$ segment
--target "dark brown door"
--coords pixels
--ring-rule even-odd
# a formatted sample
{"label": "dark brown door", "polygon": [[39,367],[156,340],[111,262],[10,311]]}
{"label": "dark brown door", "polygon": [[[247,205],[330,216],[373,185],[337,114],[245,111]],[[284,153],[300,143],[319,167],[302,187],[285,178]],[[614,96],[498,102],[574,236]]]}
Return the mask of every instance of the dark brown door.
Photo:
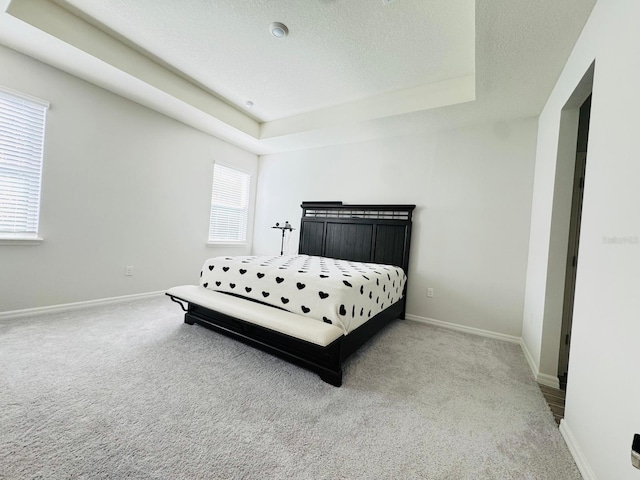
{"label": "dark brown door", "polygon": [[590,118],[591,96],[589,96],[580,109],[573,191],[566,270],[562,321],[561,340],[558,367],[558,375],[562,389],[566,388],[568,369],[574,302],[576,277],[578,264],[579,241],[583,200],[583,196],[586,168],[589,122]]}

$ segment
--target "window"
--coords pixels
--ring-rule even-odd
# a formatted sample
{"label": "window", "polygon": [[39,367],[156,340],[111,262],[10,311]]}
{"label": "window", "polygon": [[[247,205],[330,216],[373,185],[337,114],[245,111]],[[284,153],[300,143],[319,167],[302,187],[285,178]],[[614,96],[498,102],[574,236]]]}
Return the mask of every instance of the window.
{"label": "window", "polygon": [[249,199],[250,193],[250,175],[246,173],[215,163],[214,167],[209,236],[208,243],[246,243]]}
{"label": "window", "polygon": [[38,240],[39,212],[46,112],[49,106],[47,102],[0,87],[0,240]]}

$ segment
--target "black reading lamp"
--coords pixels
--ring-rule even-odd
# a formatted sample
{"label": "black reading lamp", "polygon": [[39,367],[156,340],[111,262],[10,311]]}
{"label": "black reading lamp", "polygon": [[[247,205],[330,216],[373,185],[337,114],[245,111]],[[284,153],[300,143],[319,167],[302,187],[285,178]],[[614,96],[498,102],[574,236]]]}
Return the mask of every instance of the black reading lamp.
{"label": "black reading lamp", "polygon": [[285,231],[291,231],[295,229],[290,225],[288,221],[285,221],[284,227],[279,225],[281,224],[277,223],[272,227],[270,228],[280,229],[282,232],[281,250],[280,255],[283,255],[283,249],[284,243]]}

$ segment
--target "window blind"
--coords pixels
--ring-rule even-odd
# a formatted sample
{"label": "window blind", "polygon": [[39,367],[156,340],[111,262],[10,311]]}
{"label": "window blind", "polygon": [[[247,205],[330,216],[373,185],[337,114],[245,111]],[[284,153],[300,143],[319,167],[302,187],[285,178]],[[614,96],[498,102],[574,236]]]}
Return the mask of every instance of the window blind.
{"label": "window blind", "polygon": [[7,238],[16,237],[37,237],[38,227],[46,113],[49,103],[0,87],[0,236]]}
{"label": "window blind", "polygon": [[250,175],[246,173],[216,163],[214,167],[209,236],[209,242],[213,243],[230,242],[246,242],[248,211],[250,189]]}

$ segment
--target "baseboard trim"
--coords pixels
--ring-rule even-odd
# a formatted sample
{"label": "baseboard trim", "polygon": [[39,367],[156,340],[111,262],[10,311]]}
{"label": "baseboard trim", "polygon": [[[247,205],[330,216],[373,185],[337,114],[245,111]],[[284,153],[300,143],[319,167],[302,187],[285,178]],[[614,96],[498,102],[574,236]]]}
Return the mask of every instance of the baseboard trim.
{"label": "baseboard trim", "polygon": [[598,480],[590,465],[584,453],[580,447],[573,434],[566,420],[562,418],[559,429],[571,454],[573,457],[580,472],[585,480]]}
{"label": "baseboard trim", "polygon": [[2,312],[0,312],[0,320],[18,318],[27,316],[31,316],[57,312],[74,310],[90,306],[97,306],[123,302],[130,300],[146,298],[157,296],[162,294],[166,291],[158,291],[114,297],[78,302],[48,306]]}
{"label": "baseboard trim", "polygon": [[431,325],[481,336],[506,341],[512,343],[521,344],[521,338],[519,337],[513,336],[467,326],[442,321],[410,314],[405,314],[405,319],[410,320]]}
{"label": "baseboard trim", "polygon": [[560,385],[558,377],[556,377],[546,374],[540,373],[538,367],[535,362],[524,341],[521,338],[520,345],[525,357],[533,374],[534,378],[538,384],[547,386],[552,388],[559,389]]}
{"label": "baseboard trim", "polygon": [[523,339],[521,339],[520,344],[521,348],[528,363],[533,376],[536,381],[539,374],[539,371],[537,366]]}
{"label": "baseboard trim", "polygon": [[560,384],[559,380],[557,376],[547,375],[549,374],[537,373],[536,380],[538,384],[547,386],[556,389],[560,389]]}

